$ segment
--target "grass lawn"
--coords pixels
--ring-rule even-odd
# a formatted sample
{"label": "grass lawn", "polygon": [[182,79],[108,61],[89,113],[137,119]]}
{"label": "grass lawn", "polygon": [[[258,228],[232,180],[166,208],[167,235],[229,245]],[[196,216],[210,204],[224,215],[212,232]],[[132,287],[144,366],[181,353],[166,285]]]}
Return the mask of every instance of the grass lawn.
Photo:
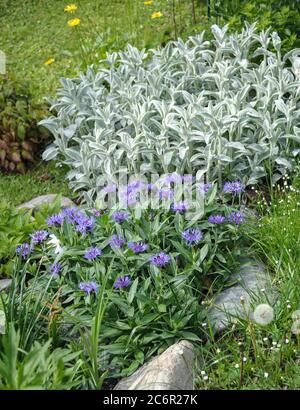
{"label": "grass lawn", "polygon": [[[76,76],[80,70],[84,70],[88,64],[92,64],[105,57],[106,53],[120,50],[128,43],[141,47],[157,47],[175,36],[171,3],[165,0],[156,1],[151,5],[144,5],[143,0],[116,0],[108,1],[80,0],[75,3],[78,7],[75,13],[64,13],[64,7],[69,3],[59,0],[25,0],[21,3],[15,0],[0,0],[0,22],[1,26],[0,49],[5,52],[7,61],[7,72],[23,84],[26,84],[34,102],[41,103],[46,96],[53,96],[58,86],[60,77]],[[51,166],[40,163],[35,171],[28,171],[26,175],[4,176],[0,171],[0,201],[16,205],[35,196],[53,192],[69,193],[67,186],[63,181],[63,173]],[[190,1],[176,2],[176,34],[184,36],[200,30],[200,19],[202,29],[207,23],[204,2],[201,8],[197,7],[197,25],[193,24]],[[82,19],[78,27],[69,27],[67,21],[76,17]],[[162,18],[151,19],[152,12],[162,11]],[[50,65],[44,65],[47,61],[53,61]]]}
{"label": "grass lawn", "polygon": [[[0,0],[0,22],[1,26],[0,49],[6,53],[8,73],[13,75],[19,80],[28,84],[29,90],[37,102],[41,102],[44,96],[52,95],[59,84],[59,78],[63,76],[75,76],[79,70],[84,70],[87,65],[94,63],[105,57],[107,51],[111,52],[121,49],[128,43],[141,47],[154,47],[165,42],[174,37],[174,24],[172,14],[171,2],[164,0],[154,1],[152,5],[144,5],[143,0],[116,0],[108,1],[80,0],[75,3],[79,7],[75,13],[64,13],[64,6],[69,3],[59,0],[41,0],[35,1],[25,0],[21,3],[15,0]],[[181,2],[176,2],[176,26],[177,34],[185,36],[195,31],[199,31],[200,13],[205,13],[205,6],[196,9],[198,24],[193,25],[190,1],[186,0]],[[81,18],[80,26],[69,27],[67,23],[71,18]],[[152,12],[162,12],[162,17],[151,19]],[[201,16],[201,27],[206,24],[205,17]],[[51,65],[44,64],[51,59],[55,60]]]}
{"label": "grass lawn", "polygon": [[46,194],[55,193],[72,197],[72,196],[65,181],[65,171],[60,168],[56,168],[53,163],[47,163],[47,164],[40,162],[34,170],[28,172],[24,175],[17,174],[7,175],[0,173],[0,203],[10,204],[12,206],[16,206],[37,196]]}

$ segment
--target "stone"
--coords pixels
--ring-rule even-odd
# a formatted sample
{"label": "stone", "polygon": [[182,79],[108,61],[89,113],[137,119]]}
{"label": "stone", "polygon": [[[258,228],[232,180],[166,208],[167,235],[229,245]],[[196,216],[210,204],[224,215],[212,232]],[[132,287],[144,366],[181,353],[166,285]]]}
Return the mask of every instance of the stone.
{"label": "stone", "polygon": [[6,321],[5,312],[1,310],[0,311],[0,334],[5,334]]}
{"label": "stone", "polygon": [[7,289],[11,285],[12,281],[11,279],[0,279],[0,291]]}
{"label": "stone", "polygon": [[191,390],[194,388],[193,371],[195,356],[193,345],[189,342],[184,340],[171,346],[161,354],[152,359],[150,362],[145,364],[130,376],[123,379],[115,386],[114,390]]}
{"label": "stone", "polygon": [[[1,298],[0,301],[0,334],[5,334],[5,312],[2,310],[1,305]],[[0,292],[6,289],[11,285],[12,281],[11,279],[0,279]]]}
{"label": "stone", "polygon": [[[18,206],[17,209],[28,209],[37,210],[42,206],[48,204],[46,205],[51,205],[56,200],[57,196],[57,194],[49,194],[45,195],[39,196],[35,198]],[[65,197],[61,197],[61,206],[64,207],[71,207],[76,205],[69,198]]]}
{"label": "stone", "polygon": [[257,220],[259,216],[258,212],[255,211],[255,210],[245,206],[246,205],[241,205],[240,208],[240,210],[244,216],[248,219],[254,221],[252,220]]}
{"label": "stone", "polygon": [[216,334],[225,330],[239,318],[244,320],[248,315],[251,320],[253,319],[252,305],[259,304],[263,299],[265,303],[267,295],[269,303],[274,303],[276,298],[276,293],[271,284],[271,279],[263,264],[248,258],[242,258],[240,267],[237,272],[230,277],[230,281],[238,282],[232,286],[225,289],[218,295],[213,302],[213,306],[208,311],[208,318]]}

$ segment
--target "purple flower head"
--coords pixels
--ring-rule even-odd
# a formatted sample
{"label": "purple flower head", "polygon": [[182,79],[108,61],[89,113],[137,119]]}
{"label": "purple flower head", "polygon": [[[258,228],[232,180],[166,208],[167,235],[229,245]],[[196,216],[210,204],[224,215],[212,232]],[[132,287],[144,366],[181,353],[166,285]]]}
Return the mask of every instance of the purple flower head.
{"label": "purple flower head", "polygon": [[171,208],[174,212],[179,213],[183,213],[187,211],[189,207],[188,203],[185,201],[181,201],[183,202],[173,203],[171,206]]}
{"label": "purple flower head", "polygon": [[138,187],[140,183],[139,181],[136,181],[131,184],[127,186],[122,186],[119,191],[119,198],[121,203],[123,207],[135,205],[137,201],[137,196],[139,191]]}
{"label": "purple flower head", "polygon": [[47,221],[47,225],[52,226],[61,226],[63,224],[64,220],[64,215],[63,213],[59,213],[59,214],[54,215],[48,218]]}
{"label": "purple flower head", "polygon": [[30,235],[30,236],[35,244],[39,244],[46,240],[49,235],[49,233],[47,231],[43,230],[41,231],[37,231]]}
{"label": "purple flower head", "polygon": [[135,190],[141,190],[145,188],[147,186],[141,181],[137,180],[135,181],[134,181],[128,184],[127,187],[128,191],[131,192]]}
{"label": "purple flower head", "polygon": [[111,218],[116,222],[120,224],[129,218],[129,213],[126,211],[116,211],[112,214]]}
{"label": "purple flower head", "polygon": [[94,215],[94,216],[99,217],[103,214],[100,213],[102,212],[96,209],[93,209],[92,211]]}
{"label": "purple flower head", "polygon": [[182,175],[181,177],[178,173],[174,172],[168,175],[164,178],[164,181],[168,183],[174,183],[178,182],[181,183],[182,181]]}
{"label": "purple flower head", "polygon": [[95,224],[95,219],[94,217],[90,217],[82,216],[78,218],[77,219],[76,224],[77,222],[76,228],[75,228],[77,232],[79,232],[85,235],[87,232],[91,232],[94,228]]}
{"label": "purple flower head", "polygon": [[237,225],[239,225],[243,223],[245,219],[244,215],[240,212],[238,211],[236,212],[231,212],[228,216],[228,220],[233,223]]}
{"label": "purple flower head", "polygon": [[190,246],[195,244],[202,240],[203,236],[202,231],[196,228],[192,228],[194,229],[188,229],[181,233],[183,238]]}
{"label": "purple flower head", "polygon": [[116,187],[118,187],[114,184],[109,184],[105,186],[101,191],[101,192],[106,193],[111,193],[116,192]]}
{"label": "purple flower head", "polygon": [[209,223],[214,224],[221,224],[225,222],[226,218],[224,216],[220,215],[210,215],[208,219]]}
{"label": "purple flower head", "polygon": [[128,245],[128,246],[135,254],[144,252],[148,249],[148,245],[146,243],[142,242],[130,242]]}
{"label": "purple flower head", "polygon": [[193,182],[194,180],[194,179],[193,175],[188,175],[190,174],[182,176],[182,182]]}
{"label": "purple flower head", "polygon": [[121,205],[124,207],[132,206],[136,204],[137,202],[137,192],[135,191],[127,192],[129,191],[120,191],[120,195],[119,196]]}
{"label": "purple flower head", "polygon": [[33,248],[31,248],[29,243],[24,243],[24,244],[17,246],[16,251],[17,255],[18,255],[25,259],[33,250]]}
{"label": "purple flower head", "polygon": [[99,287],[99,286],[96,282],[92,281],[90,282],[81,282],[79,285],[79,289],[85,292],[86,292],[86,294],[90,295],[91,292],[95,292],[96,293]]}
{"label": "purple flower head", "polygon": [[66,218],[69,223],[75,223],[77,218],[84,215],[77,209],[79,208],[74,207],[72,208],[64,208],[61,213],[61,215],[62,215]]}
{"label": "purple flower head", "polygon": [[152,183],[148,183],[146,187],[148,191],[152,191],[156,189],[156,185]]}
{"label": "purple flower head", "polygon": [[110,240],[110,244],[112,248],[120,248],[125,244],[125,240],[119,235],[113,235]]}
{"label": "purple flower head", "polygon": [[137,200],[136,193],[131,193],[133,194],[129,194],[127,197],[127,202],[124,203],[128,206],[132,206],[136,204],[137,202]]}
{"label": "purple flower head", "polygon": [[172,189],[166,188],[162,188],[158,190],[159,195],[159,199],[172,199],[174,195],[174,193]]}
{"label": "purple flower head", "polygon": [[199,189],[200,193],[206,194],[211,188],[212,190],[213,184],[211,183],[202,183],[199,185]]}
{"label": "purple flower head", "polygon": [[53,263],[50,267],[49,273],[54,276],[58,276],[58,275],[60,272],[62,268],[62,265],[59,263]]}
{"label": "purple flower head", "polygon": [[83,234],[85,234],[93,230],[95,222],[95,217],[88,217],[76,207],[71,208],[64,208],[61,213],[50,218],[47,221],[49,225],[61,225],[65,218],[69,224],[75,224],[75,230]]}
{"label": "purple flower head", "polygon": [[131,282],[131,280],[129,276],[126,276],[122,277],[118,277],[115,283],[114,284],[114,288],[117,289],[122,289],[122,288],[130,286]]}
{"label": "purple flower head", "polygon": [[160,254],[156,254],[152,256],[151,255],[150,262],[151,264],[157,266],[163,267],[167,265],[171,260],[171,257],[167,254],[163,252],[158,253]]}
{"label": "purple flower head", "polygon": [[243,190],[243,184],[239,181],[235,181],[233,182],[227,182],[224,184],[223,191],[226,193],[230,193],[235,195],[241,193]]}
{"label": "purple flower head", "polygon": [[102,250],[99,248],[95,246],[90,248],[89,248],[85,253],[84,257],[89,260],[93,260],[95,259],[102,254]]}

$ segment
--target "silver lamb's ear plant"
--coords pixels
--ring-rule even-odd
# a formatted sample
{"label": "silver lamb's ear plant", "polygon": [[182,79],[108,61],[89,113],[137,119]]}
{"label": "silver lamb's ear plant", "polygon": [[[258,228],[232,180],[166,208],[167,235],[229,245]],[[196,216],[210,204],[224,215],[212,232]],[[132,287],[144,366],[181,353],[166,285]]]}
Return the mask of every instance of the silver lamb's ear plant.
{"label": "silver lamb's ear plant", "polygon": [[98,182],[103,174],[110,180],[117,179],[119,170],[126,166],[130,173],[148,172],[167,173],[174,172],[195,174],[199,169],[205,170],[210,180],[217,179],[221,185],[225,177],[240,179],[245,185],[254,184],[265,177],[271,183],[281,178],[282,174],[294,167],[300,148],[300,50],[294,50],[281,57],[281,39],[269,30],[257,34],[255,26],[246,24],[241,33],[231,35],[227,33],[227,27],[212,26],[213,42],[204,41],[204,32],[185,41],[169,42],[165,48],[148,51],[140,51],[129,45],[125,51],[108,55],[97,70],[91,67],[77,79],[62,79],[62,86],[52,107],[57,115],[40,122],[54,135],[54,141],[45,152],[43,158],[47,160],[56,158],[70,168],[68,178],[73,189],[84,192],[85,199],[90,203],[97,197]]}

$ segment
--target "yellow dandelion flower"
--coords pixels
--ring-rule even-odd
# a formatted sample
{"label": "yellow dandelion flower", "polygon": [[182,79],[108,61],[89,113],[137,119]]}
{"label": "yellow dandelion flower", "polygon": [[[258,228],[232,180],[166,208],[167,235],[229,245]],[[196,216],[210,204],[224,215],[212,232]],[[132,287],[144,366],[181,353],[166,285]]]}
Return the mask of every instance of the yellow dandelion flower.
{"label": "yellow dandelion flower", "polygon": [[43,64],[47,66],[53,64],[55,61],[55,59],[53,58],[51,58],[44,62],[45,63]]}
{"label": "yellow dandelion flower", "polygon": [[68,21],[68,23],[69,27],[74,27],[80,24],[81,20],[79,18],[75,18]]}
{"label": "yellow dandelion flower", "polygon": [[154,12],[153,14],[152,12],[151,19],[154,19],[159,18],[163,16],[163,13],[159,12]]}
{"label": "yellow dandelion flower", "polygon": [[77,10],[77,6],[74,4],[71,4],[67,5],[64,9],[65,12],[73,13]]}
{"label": "yellow dandelion flower", "polygon": [[146,1],[145,0],[144,5],[148,6],[153,4],[153,0],[148,0],[150,1]]}

